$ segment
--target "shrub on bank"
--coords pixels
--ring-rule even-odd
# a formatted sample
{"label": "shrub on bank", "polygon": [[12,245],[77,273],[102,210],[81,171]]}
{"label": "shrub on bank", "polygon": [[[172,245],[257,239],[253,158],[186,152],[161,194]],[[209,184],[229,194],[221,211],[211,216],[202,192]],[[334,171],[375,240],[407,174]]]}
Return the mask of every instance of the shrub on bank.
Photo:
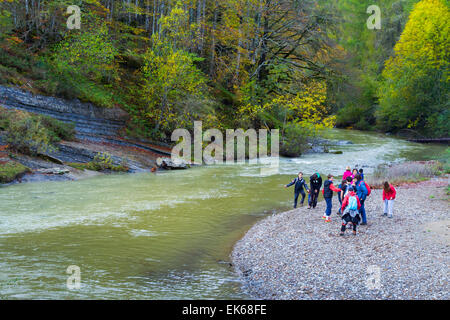
{"label": "shrub on bank", "polygon": [[107,153],[98,153],[91,162],[85,163],[65,163],[68,165],[76,169],[81,170],[102,171],[125,172],[130,171],[125,162],[119,165],[114,165],[112,161],[111,156]]}
{"label": "shrub on bank", "polygon": [[30,169],[17,162],[11,161],[4,163],[0,163],[0,183],[8,183],[13,181],[21,176],[26,173],[30,171]]}
{"label": "shrub on bank", "polygon": [[34,155],[45,152],[49,149],[55,148],[52,145],[62,140],[72,140],[75,134],[74,125],[62,122],[47,116],[36,115],[28,112],[17,110],[10,110],[0,106],[0,132],[2,132],[6,141],[12,149],[25,154]]}

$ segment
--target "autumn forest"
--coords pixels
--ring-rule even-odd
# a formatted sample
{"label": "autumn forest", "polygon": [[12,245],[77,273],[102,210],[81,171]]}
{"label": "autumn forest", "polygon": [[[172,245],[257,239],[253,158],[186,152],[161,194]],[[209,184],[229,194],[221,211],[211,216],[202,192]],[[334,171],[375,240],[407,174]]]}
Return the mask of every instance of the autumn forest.
{"label": "autumn forest", "polygon": [[[76,98],[105,108],[120,107],[130,115],[126,136],[170,142],[170,133],[177,128],[192,128],[194,120],[202,120],[204,128],[278,128],[281,133],[281,148],[285,154],[301,154],[305,143],[326,128],[337,127],[379,131],[425,137],[449,137],[449,4],[447,0],[224,0],[218,1],[202,0],[0,0],[0,85],[17,86],[35,93],[72,99]],[[381,15],[380,28],[368,28],[367,21],[373,13],[366,11],[370,5],[378,5]],[[67,27],[72,14],[66,9],[73,5],[80,7],[80,29]]]}

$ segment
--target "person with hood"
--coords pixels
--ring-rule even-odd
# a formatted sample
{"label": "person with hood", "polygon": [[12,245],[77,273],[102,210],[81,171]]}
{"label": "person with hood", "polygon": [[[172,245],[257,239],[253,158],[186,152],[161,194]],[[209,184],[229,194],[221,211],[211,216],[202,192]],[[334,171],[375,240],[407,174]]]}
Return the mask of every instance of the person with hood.
{"label": "person with hood", "polygon": [[359,210],[361,207],[361,203],[357,195],[354,190],[353,186],[347,186],[347,195],[344,197],[341,209],[343,213],[342,219],[342,223],[340,236],[344,236],[348,222],[353,226],[353,235],[356,235],[357,227],[359,223],[360,219]]}
{"label": "person with hood", "polygon": [[347,181],[347,178],[352,176],[352,172],[350,166],[348,166],[347,165],[346,170],[343,175],[343,179],[342,177],[343,183],[346,179]]}
{"label": "person with hood", "polygon": [[362,217],[362,221],[361,225],[367,225],[367,220],[364,203],[368,194],[368,191],[365,184],[364,180],[362,180],[362,176],[358,173],[355,177],[354,182],[356,193],[361,203],[361,207],[360,207],[359,211]]}
{"label": "person with hood", "polygon": [[325,222],[331,222],[331,218],[332,204],[332,200],[333,192],[338,192],[342,191],[341,189],[337,188],[333,185],[333,182],[334,176],[330,174],[328,176],[328,180],[324,182],[324,189],[322,190],[324,198],[326,202],[326,210],[323,219],[325,219]]}
{"label": "person with hood", "polygon": [[384,203],[384,212],[383,216],[387,216],[390,218],[394,217],[393,216],[393,209],[394,203],[396,196],[396,190],[393,185],[392,185],[387,181],[385,181],[383,187],[383,193],[382,195]]}
{"label": "person with hood", "polygon": [[310,178],[310,190],[309,197],[308,201],[309,205],[308,209],[314,208],[317,206],[317,202],[320,190],[322,186],[322,179],[319,173],[315,172]]}
{"label": "person with hood", "polygon": [[299,172],[298,176],[287,185],[285,185],[285,189],[293,185],[295,185],[294,194],[295,195],[294,202],[294,208],[297,208],[298,198],[301,193],[302,197],[301,204],[303,207],[305,197],[306,195],[304,189],[309,193],[309,190],[307,185],[304,179],[303,178],[303,173]]}
{"label": "person with hood", "polygon": [[338,193],[338,199],[340,203],[339,212],[338,210],[337,214],[340,215],[342,214],[341,205],[342,207],[342,202],[348,191],[348,187],[352,185],[352,180],[351,176],[349,176],[344,180],[343,180],[341,184],[338,187],[343,191],[339,192]]}

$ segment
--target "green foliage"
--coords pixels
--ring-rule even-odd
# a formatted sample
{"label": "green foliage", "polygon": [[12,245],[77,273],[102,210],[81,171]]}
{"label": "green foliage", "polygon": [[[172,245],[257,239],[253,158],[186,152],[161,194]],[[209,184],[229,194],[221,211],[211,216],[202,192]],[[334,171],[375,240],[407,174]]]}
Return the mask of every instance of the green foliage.
{"label": "green foliage", "polygon": [[68,165],[79,170],[103,171],[124,172],[130,171],[125,163],[118,165],[114,165],[110,154],[106,153],[98,153],[91,162],[85,163],[65,163]]}
{"label": "green foliage", "polygon": [[11,161],[9,161],[5,163],[0,163],[0,183],[8,183],[13,181],[25,173],[30,171],[30,169],[17,162]]}
{"label": "green foliage", "polygon": [[148,49],[144,56],[144,65],[142,69],[142,92],[146,107],[144,112],[144,116],[148,122],[154,125],[153,136],[157,135],[159,131],[170,132],[176,128],[189,126],[193,115],[186,111],[179,102],[194,97],[201,101],[203,97],[203,89],[206,79],[200,70],[196,67],[195,63],[203,60],[195,55],[177,47],[185,36],[184,31],[180,26],[186,18],[186,12],[179,7],[175,7],[169,16],[164,19],[161,33],[166,35],[167,39],[163,38],[158,35],[153,35],[153,46]]}
{"label": "green foliage", "polygon": [[44,153],[48,150],[54,148],[53,144],[63,139],[68,140],[73,139],[75,131],[73,125],[64,123],[49,117],[41,116],[22,111],[8,110],[0,107],[0,128],[3,132],[7,142],[11,148],[22,153],[34,155],[38,153]]}
{"label": "green foliage", "polygon": [[308,139],[310,136],[308,129],[298,124],[293,123],[289,123],[284,126],[284,133],[282,138],[280,142],[280,154],[289,157],[296,157],[300,155],[306,151],[307,147]]}
{"label": "green foliage", "polygon": [[411,129],[430,136],[450,136],[450,130],[448,125],[450,121],[449,96],[449,72],[450,56],[448,48],[450,47],[450,25],[446,22],[450,20],[450,13],[449,8],[444,0],[422,0],[415,6],[413,11],[402,35],[395,47],[396,56],[386,61],[386,68],[383,73],[384,81],[379,93],[380,95],[379,126],[391,131],[397,131],[403,128]]}

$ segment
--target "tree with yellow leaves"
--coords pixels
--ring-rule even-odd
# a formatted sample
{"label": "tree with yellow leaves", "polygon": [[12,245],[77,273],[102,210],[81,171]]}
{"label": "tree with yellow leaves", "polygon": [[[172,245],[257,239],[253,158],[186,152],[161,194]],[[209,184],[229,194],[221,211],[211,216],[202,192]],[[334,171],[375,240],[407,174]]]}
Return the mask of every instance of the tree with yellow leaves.
{"label": "tree with yellow leaves", "polygon": [[384,82],[379,91],[380,99],[380,108],[378,112],[378,126],[394,131],[404,128],[408,128],[432,136],[449,136],[450,132],[448,124],[450,119],[449,96],[450,30],[450,14],[448,0],[422,0],[415,5],[399,41],[394,48],[396,56],[386,61],[386,67],[383,73]]}

